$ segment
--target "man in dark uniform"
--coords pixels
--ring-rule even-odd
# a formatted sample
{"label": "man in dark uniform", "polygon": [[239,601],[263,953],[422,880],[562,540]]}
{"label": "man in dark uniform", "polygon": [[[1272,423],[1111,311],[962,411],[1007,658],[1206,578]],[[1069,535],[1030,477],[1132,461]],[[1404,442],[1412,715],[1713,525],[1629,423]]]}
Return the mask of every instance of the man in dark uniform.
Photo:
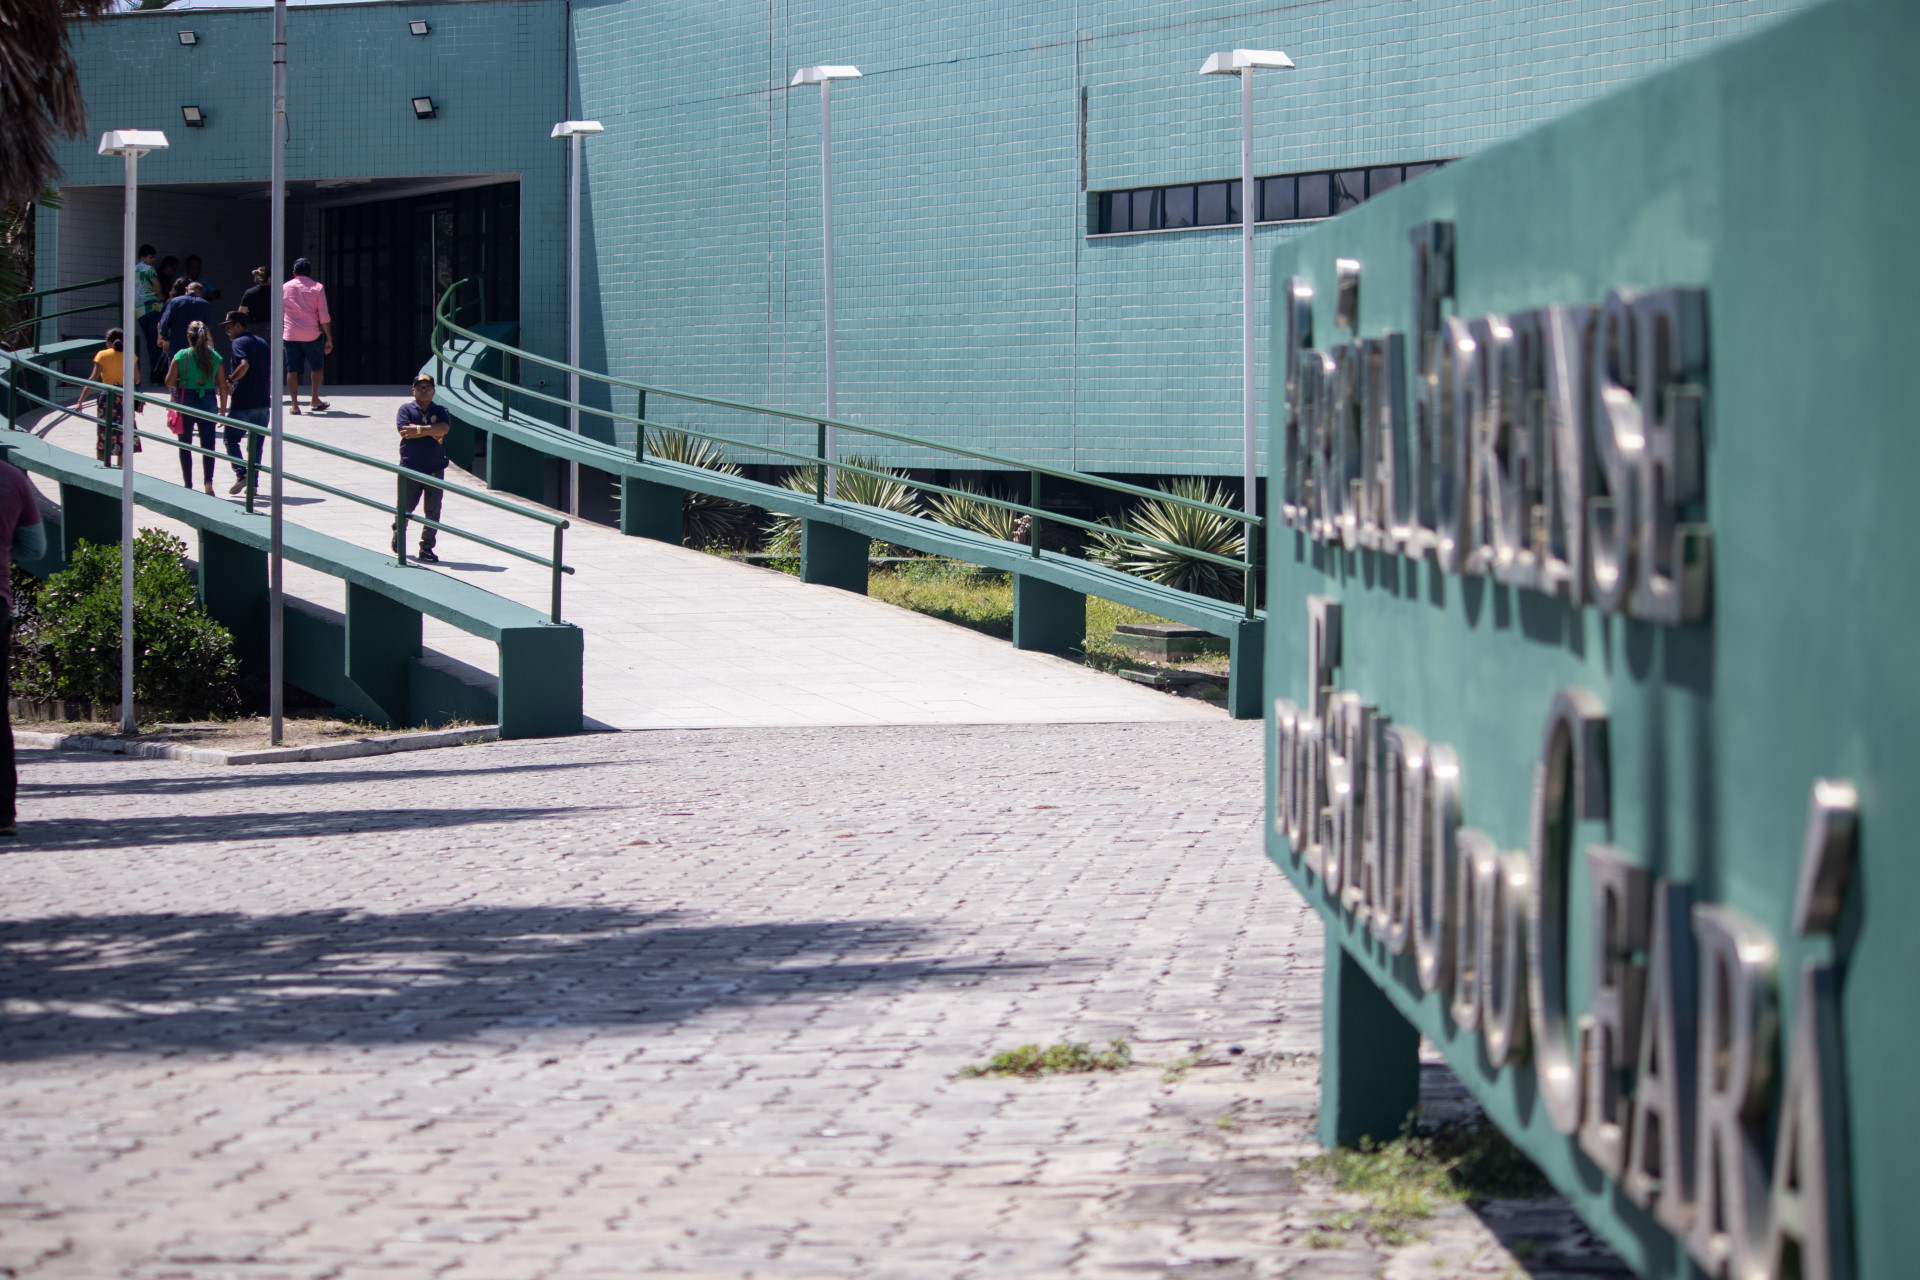
{"label": "man in dark uniform", "polygon": [[[435,385],[431,376],[423,374],[415,378],[412,388],[413,399],[399,408],[396,425],[400,436],[400,462],[403,467],[438,478],[443,476],[447,461],[444,440],[451,425],[449,411],[434,403]],[[440,521],[443,495],[442,489],[411,479],[404,479],[403,508],[410,514],[425,496],[424,513],[427,520]],[[430,564],[440,562],[434,552],[437,530],[430,525],[422,525],[417,561]],[[398,522],[396,518],[393,546],[396,555],[402,552]]]}

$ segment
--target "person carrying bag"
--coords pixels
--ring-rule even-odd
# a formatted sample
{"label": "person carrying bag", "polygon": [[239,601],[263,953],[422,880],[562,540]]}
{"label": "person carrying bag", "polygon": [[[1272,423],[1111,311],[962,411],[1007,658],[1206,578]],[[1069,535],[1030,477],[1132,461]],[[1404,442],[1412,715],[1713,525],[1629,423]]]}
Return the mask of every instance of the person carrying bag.
{"label": "person carrying bag", "polygon": [[[193,444],[196,427],[199,445],[208,452],[202,454],[204,491],[210,496],[214,495],[212,482],[215,466],[215,423],[192,412],[217,412],[217,404],[231,393],[222,358],[214,348],[209,328],[197,319],[188,328],[188,346],[173,356],[166,377],[166,385],[172,389],[179,408],[168,410],[168,425],[185,446]],[[193,488],[193,450],[182,447],[180,454],[184,485]]]}

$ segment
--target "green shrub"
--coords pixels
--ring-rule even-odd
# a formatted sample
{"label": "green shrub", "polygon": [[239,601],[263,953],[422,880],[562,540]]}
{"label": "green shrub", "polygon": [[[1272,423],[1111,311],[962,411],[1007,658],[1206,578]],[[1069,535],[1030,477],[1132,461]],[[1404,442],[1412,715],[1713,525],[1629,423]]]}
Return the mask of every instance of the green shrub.
{"label": "green shrub", "polygon": [[[683,543],[697,547],[737,543],[752,526],[755,508],[732,499],[688,489],[683,492]],[[649,457],[704,468],[727,476],[739,476],[741,467],[726,458],[722,450],[712,442],[679,431],[656,430],[648,434],[646,449]]]}
{"label": "green shrub", "polygon": [[[886,511],[909,515],[920,515],[920,503],[912,488],[894,477],[902,474],[882,467],[878,458],[862,455],[847,455],[842,462],[877,472],[886,472],[885,476],[837,469],[835,501],[870,506]],[[769,525],[768,551],[779,557],[798,557],[800,550],[802,520],[799,516],[777,515]],[[782,480],[783,487],[791,491],[812,495],[816,494],[820,478],[818,466],[810,465],[793,469]]]}
{"label": "green shrub", "polygon": [[[162,531],[149,529],[137,534],[134,546],[135,703],[147,714],[191,717],[229,713],[236,707],[238,665],[230,632],[201,611],[188,569],[184,542]],[[120,700],[120,547],[83,543],[75,550],[68,568],[39,583],[18,615],[15,634],[15,690],[17,696],[72,699],[113,706]]]}
{"label": "green shrub", "polygon": [[[1243,574],[1179,551],[1135,541],[1116,533],[1095,535],[1088,559],[1164,584],[1215,598],[1237,599],[1241,593]],[[1243,558],[1245,543],[1241,523],[1227,516],[1161,500],[1148,500],[1130,509],[1121,527],[1170,544],[1233,559]],[[1161,487],[1172,496],[1222,506],[1229,506],[1227,494],[1197,477],[1181,477]]]}
{"label": "green shrub", "polygon": [[969,484],[961,482],[953,486],[969,496],[938,495],[931,500],[930,513],[934,519],[942,523],[1010,542],[1023,541],[1028,533],[1027,517],[1021,516],[1009,509],[983,500],[987,495],[973,496],[977,491]]}

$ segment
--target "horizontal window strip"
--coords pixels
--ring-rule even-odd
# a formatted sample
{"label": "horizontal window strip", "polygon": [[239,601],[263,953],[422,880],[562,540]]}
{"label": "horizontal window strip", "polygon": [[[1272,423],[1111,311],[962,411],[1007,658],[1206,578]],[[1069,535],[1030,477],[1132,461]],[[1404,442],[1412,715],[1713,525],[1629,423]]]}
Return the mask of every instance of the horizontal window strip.
{"label": "horizontal window strip", "polygon": [[[1240,224],[1243,216],[1241,182],[1234,180],[1161,186],[1094,193],[1089,200],[1089,235],[1110,235]],[[1335,216],[1373,197],[1449,163],[1445,159],[1402,164],[1257,177],[1255,222],[1282,222],[1320,219]]]}

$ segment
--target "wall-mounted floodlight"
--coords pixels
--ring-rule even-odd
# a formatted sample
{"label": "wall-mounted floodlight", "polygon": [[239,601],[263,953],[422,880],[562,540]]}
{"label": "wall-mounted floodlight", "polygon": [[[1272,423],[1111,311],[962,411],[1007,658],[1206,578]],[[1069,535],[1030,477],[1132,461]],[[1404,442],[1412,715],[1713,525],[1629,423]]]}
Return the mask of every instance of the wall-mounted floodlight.
{"label": "wall-mounted floodlight", "polygon": [[181,110],[184,126],[191,128],[199,128],[205,125],[205,117],[201,108],[196,105],[182,105]]}
{"label": "wall-mounted floodlight", "polygon": [[182,30],[177,32],[178,43],[183,46],[192,46],[197,45],[198,41],[197,33],[191,30]]}
{"label": "wall-mounted floodlight", "polygon": [[411,99],[412,108],[417,120],[435,119],[437,114],[434,102],[430,96],[419,96]]}
{"label": "wall-mounted floodlight", "polygon": [[1211,54],[1200,69],[1200,74],[1236,74],[1249,69],[1294,69],[1295,64],[1284,52],[1241,49]]}
{"label": "wall-mounted floodlight", "polygon": [[429,23],[423,20],[411,20],[408,25],[410,33],[414,36],[425,36],[429,34],[431,29]]}

